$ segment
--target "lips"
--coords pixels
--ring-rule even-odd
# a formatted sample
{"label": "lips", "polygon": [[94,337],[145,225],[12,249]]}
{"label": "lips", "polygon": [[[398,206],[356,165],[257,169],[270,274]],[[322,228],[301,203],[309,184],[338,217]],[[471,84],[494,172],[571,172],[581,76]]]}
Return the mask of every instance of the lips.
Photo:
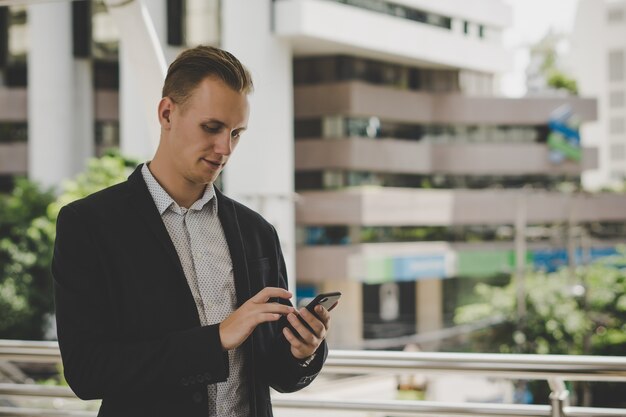
{"label": "lips", "polygon": [[208,165],[216,169],[223,167],[224,164],[222,163],[221,162],[208,160],[203,158],[202,160]]}

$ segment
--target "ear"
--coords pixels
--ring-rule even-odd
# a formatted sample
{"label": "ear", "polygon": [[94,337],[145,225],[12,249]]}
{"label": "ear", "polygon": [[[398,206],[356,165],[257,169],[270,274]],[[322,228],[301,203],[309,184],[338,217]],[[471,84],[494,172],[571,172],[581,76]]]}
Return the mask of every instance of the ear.
{"label": "ear", "polygon": [[158,107],[158,119],[162,129],[167,130],[171,129],[171,116],[173,112],[174,106],[174,102],[168,97],[163,97],[160,101]]}

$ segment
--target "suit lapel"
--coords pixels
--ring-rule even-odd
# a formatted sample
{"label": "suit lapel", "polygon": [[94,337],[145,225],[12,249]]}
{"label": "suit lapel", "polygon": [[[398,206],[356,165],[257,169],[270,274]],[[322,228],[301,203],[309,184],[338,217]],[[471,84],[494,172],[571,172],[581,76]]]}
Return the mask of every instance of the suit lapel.
{"label": "suit lapel", "polygon": [[252,296],[248,276],[247,262],[244,244],[235,206],[233,200],[226,197],[215,187],[215,189],[218,205],[218,216],[223,229],[230,253],[232,261],[236,293],[237,293],[237,305],[239,306]]}
{"label": "suit lapel", "polygon": [[179,273],[182,280],[186,283],[184,272],[178,255],[152,197],[146,185],[141,172],[142,165],[141,163],[128,178],[128,184],[130,188],[129,198],[132,206],[136,209],[138,215],[145,223],[167,254],[169,259],[174,263]]}

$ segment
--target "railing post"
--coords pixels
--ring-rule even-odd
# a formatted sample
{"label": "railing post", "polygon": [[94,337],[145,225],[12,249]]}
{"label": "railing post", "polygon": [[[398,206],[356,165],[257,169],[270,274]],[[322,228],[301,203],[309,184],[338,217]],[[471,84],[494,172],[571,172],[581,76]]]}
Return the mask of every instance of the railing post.
{"label": "railing post", "polygon": [[551,417],[565,417],[564,409],[569,406],[569,393],[562,378],[549,378],[548,381],[551,391],[550,395],[551,411]]}

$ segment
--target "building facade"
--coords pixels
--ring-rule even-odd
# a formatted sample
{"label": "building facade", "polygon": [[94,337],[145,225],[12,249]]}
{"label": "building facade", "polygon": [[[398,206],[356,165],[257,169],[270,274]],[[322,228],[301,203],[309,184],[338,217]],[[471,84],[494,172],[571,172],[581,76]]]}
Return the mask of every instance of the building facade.
{"label": "building facade", "polygon": [[[218,45],[236,54],[251,70],[255,80],[250,127],[222,179],[226,193],[259,211],[277,227],[290,273],[300,299],[321,291],[343,291],[330,336],[335,347],[398,347],[414,335],[432,334],[453,324],[454,307],[466,301],[477,281],[507,282],[513,271],[533,267],[549,270],[615,253],[615,246],[624,235],[626,198],[613,194],[581,194],[581,174],[598,167],[600,157],[596,147],[568,148],[554,147],[554,114],[564,109],[584,126],[598,119],[597,101],[587,96],[504,98],[498,94],[498,78],[511,67],[511,52],[502,47],[501,34],[511,23],[511,9],[499,0],[254,0],[144,0],[168,63],[180,50],[200,43]],[[0,173],[7,189],[14,174],[26,174],[50,186],[82,170],[86,158],[118,145],[125,154],[148,159],[156,149],[136,88],[136,80],[151,68],[134,68],[125,57],[124,44],[102,2],[95,1],[0,8],[2,86],[0,90]],[[437,349],[436,337],[422,347]]]}
{"label": "building facade", "polygon": [[583,133],[589,144],[599,150],[599,170],[585,175],[585,184],[588,188],[597,189],[604,187],[623,187],[626,176],[626,0],[605,0],[599,1],[581,0],[578,5],[575,21],[570,39],[569,70],[577,80],[580,92],[597,98],[598,106],[598,117],[595,122],[586,124],[583,128]]}

